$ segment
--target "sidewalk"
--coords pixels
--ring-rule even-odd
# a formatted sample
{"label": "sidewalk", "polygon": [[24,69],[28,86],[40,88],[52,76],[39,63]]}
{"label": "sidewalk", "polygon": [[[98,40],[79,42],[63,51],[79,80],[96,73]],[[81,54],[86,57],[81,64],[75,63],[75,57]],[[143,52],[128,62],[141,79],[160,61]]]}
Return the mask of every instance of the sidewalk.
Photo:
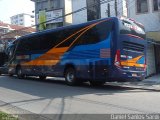
{"label": "sidewalk", "polygon": [[150,83],[160,84],[160,74],[156,75],[155,75],[146,79],[143,81],[141,82]]}
{"label": "sidewalk", "polygon": [[138,82],[108,82],[105,84],[110,85],[123,87],[127,87],[137,89],[147,90],[160,91],[160,74],[153,76],[146,79],[142,81]]}

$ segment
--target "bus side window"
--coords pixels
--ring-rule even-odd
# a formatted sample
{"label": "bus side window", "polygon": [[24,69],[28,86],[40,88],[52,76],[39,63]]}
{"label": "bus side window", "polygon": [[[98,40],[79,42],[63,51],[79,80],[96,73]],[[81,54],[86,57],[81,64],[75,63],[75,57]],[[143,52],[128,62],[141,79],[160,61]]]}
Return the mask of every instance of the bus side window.
{"label": "bus side window", "polygon": [[109,34],[111,34],[113,27],[113,22],[111,21],[107,21],[109,22],[105,22],[101,23],[90,29],[80,37],[78,41],[75,43],[78,45],[93,44],[100,42],[108,38]]}
{"label": "bus side window", "polygon": [[66,29],[62,31],[61,32],[61,36],[60,34],[58,40],[59,38],[59,43],[63,41],[69,37],[72,36],[72,37],[64,42],[57,47],[69,47],[74,40],[78,37],[81,32],[77,34],[74,33],[78,32],[82,27],[83,29],[83,26],[80,27],[75,28],[69,29],[71,28],[67,29]]}

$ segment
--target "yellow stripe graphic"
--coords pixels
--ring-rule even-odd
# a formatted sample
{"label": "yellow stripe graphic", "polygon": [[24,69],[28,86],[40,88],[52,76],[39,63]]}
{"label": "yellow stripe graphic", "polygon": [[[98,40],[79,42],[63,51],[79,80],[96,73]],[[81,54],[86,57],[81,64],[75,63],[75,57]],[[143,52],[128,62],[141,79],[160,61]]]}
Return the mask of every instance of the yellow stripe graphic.
{"label": "yellow stripe graphic", "polygon": [[[60,60],[60,58],[63,54],[64,55],[65,52],[69,50],[76,41],[84,34],[89,30],[95,26],[103,22],[110,20],[111,19],[107,19],[107,20],[100,21],[96,23],[90,25],[86,27],[81,29],[68,37],[61,42],[57,44],[57,45],[47,52],[41,56],[37,58],[36,59],[29,62],[24,63],[21,65],[25,66],[29,65],[33,65],[37,66],[41,65],[45,66],[43,65],[53,65],[57,64]],[[80,33],[80,35],[78,35],[78,37],[68,46],[70,47],[66,47],[56,48],[66,41],[78,34]]]}
{"label": "yellow stripe graphic", "polygon": [[137,61],[143,56],[139,56],[137,57],[129,60],[123,61],[121,61],[121,65],[123,66],[136,67],[145,67],[145,65],[143,64],[138,64]]}

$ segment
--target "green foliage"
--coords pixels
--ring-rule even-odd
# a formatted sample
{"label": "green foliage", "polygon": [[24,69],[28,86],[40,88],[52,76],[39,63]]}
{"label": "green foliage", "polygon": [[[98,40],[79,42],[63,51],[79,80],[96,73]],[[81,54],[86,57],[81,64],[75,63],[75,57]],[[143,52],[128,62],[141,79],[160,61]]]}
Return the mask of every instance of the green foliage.
{"label": "green foliage", "polygon": [[0,120],[18,120],[18,118],[16,118],[11,115],[1,112],[0,113]]}

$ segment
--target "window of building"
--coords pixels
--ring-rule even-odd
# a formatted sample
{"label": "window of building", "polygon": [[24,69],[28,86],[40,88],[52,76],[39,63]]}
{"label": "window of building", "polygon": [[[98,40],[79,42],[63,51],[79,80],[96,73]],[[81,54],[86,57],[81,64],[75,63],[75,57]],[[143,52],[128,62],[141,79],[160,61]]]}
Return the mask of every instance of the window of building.
{"label": "window of building", "polygon": [[153,0],[153,10],[156,11],[160,10],[160,0]]}
{"label": "window of building", "polygon": [[61,0],[50,0],[50,6],[52,9],[56,9],[61,8]]}
{"label": "window of building", "polygon": [[23,17],[23,14],[20,14],[19,17]]}
{"label": "window of building", "polygon": [[15,19],[18,19],[18,15],[17,16],[16,14]]}
{"label": "window of building", "polygon": [[148,12],[148,0],[137,0],[136,5],[137,3],[137,13],[144,13]]}
{"label": "window of building", "polygon": [[29,16],[32,18],[34,18],[34,15]]}
{"label": "window of building", "polygon": [[41,2],[36,2],[36,10],[39,10],[37,11],[42,10],[46,10],[44,9],[48,7],[48,1],[43,1]]}
{"label": "window of building", "polygon": [[95,19],[99,19],[100,17],[100,0],[87,0],[87,17],[88,21],[95,20]]}
{"label": "window of building", "polygon": [[23,23],[20,23],[20,25],[23,25]]}

